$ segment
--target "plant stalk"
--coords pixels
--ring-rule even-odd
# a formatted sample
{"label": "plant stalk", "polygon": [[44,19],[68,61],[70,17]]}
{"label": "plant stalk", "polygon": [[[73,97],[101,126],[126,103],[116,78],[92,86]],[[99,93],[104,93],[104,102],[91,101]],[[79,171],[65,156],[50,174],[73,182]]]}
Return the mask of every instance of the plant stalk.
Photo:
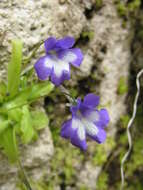
{"label": "plant stalk", "polygon": [[22,182],[25,186],[27,189],[28,190],[33,190],[28,179],[28,178],[22,165],[20,159],[18,161],[19,171],[20,169],[20,175]]}

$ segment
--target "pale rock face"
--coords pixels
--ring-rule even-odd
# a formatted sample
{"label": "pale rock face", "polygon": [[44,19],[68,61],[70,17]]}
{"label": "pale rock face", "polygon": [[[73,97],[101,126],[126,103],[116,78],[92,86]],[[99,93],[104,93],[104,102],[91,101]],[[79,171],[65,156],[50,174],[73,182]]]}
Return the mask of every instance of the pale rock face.
{"label": "pale rock face", "polygon": [[[94,3],[94,0],[69,0],[65,1],[51,0],[0,0],[0,78],[4,78],[6,70],[8,55],[11,49],[10,45],[10,41],[15,38],[21,38],[24,43],[24,54],[29,54],[28,50],[32,48],[34,44],[50,36],[62,37],[69,34],[77,39],[81,36],[82,31],[87,29],[94,32],[94,38],[88,43],[84,45],[81,44],[85,57],[80,70],[76,71],[76,74],[80,77],[84,78],[89,76],[93,66],[97,64],[97,59],[100,59],[100,64],[98,64],[98,72],[104,73],[104,77],[102,78],[98,87],[100,96],[101,94],[101,104],[106,106],[107,104],[111,105],[106,108],[109,110],[111,121],[108,131],[108,136],[114,137],[116,130],[116,124],[120,117],[126,112],[126,107],[124,103],[125,99],[125,95],[121,97],[117,95],[117,87],[119,79],[123,75],[127,81],[130,59],[130,40],[127,38],[130,30],[129,27],[123,29],[121,25],[122,21],[118,18],[115,7],[112,0],[103,0],[103,8],[93,14],[92,18],[87,19],[85,15],[85,9],[90,9]],[[23,162],[29,173],[34,179],[38,179],[41,177],[43,169],[49,171],[48,164],[53,155],[54,151],[50,130],[47,128],[41,132],[39,139],[36,143],[30,145],[25,148],[22,156]],[[7,162],[1,154],[0,157],[0,190],[15,190],[16,176],[17,170],[9,166]],[[95,189],[96,181],[102,168],[93,166],[88,161],[78,174],[76,182],[77,186],[83,184],[92,189]],[[108,150],[107,154],[109,154],[111,150]]]}
{"label": "pale rock face", "polygon": [[79,73],[78,71],[77,74],[80,78],[83,78],[89,76],[91,72],[92,67],[94,63],[93,58],[88,52],[88,50],[84,55],[84,59],[80,67]]}
{"label": "pale rock face", "polygon": [[[112,3],[112,1],[104,0],[105,6],[101,9],[100,14],[94,16],[91,20],[91,26],[95,32],[95,37],[90,46],[92,49],[94,46],[93,52],[102,59],[102,60],[99,66],[99,72],[104,74],[103,80],[101,80],[99,87],[99,92],[101,96],[101,104],[105,106],[108,109],[110,117],[110,124],[108,128],[107,137],[114,137],[117,130],[116,125],[121,116],[126,113],[126,105],[124,104],[126,96],[127,95],[119,96],[117,93],[118,84],[120,77],[124,77],[126,81],[128,81],[129,65],[131,57],[130,50],[130,42],[131,42],[128,38],[130,28],[128,25],[126,29],[121,28],[122,22],[120,18],[118,18],[115,7]],[[79,187],[83,182],[88,187],[92,189],[96,189],[96,182],[101,168],[91,166],[95,169],[90,170],[91,164],[87,162],[86,169],[84,168],[78,176],[80,180],[79,181]],[[98,48],[100,47],[99,44],[103,44],[104,50],[101,55]],[[108,149],[107,154],[108,156],[111,150]],[[92,179],[89,174],[89,170],[91,171]],[[106,146],[106,143],[102,146]],[[95,147],[96,149],[96,144]]]}
{"label": "pale rock face", "polygon": [[[24,146],[26,147],[21,147],[21,158],[23,165],[26,169],[28,174],[33,178],[39,180],[42,175],[43,170],[46,174],[47,173],[50,159],[53,155],[54,153],[54,149],[53,145],[50,131],[48,127],[44,130],[42,131],[38,140],[38,141],[30,145]],[[8,164],[8,162],[3,155],[0,155],[0,174],[1,178],[0,183],[0,189],[5,190],[15,190],[15,186],[14,184],[18,182],[17,177],[17,168],[13,166]]]}
{"label": "pale rock face", "polygon": [[[24,50],[25,53],[28,53],[28,48],[30,49],[33,45],[39,42],[40,40],[45,39],[50,36],[61,37],[66,35],[70,35],[78,38],[83,28],[85,22],[85,18],[82,13],[82,9],[73,2],[60,5],[57,0],[42,0],[38,1],[30,0],[20,0],[22,1],[16,0],[9,0],[5,1],[0,1],[0,39],[2,46],[0,54],[2,63],[7,61],[7,53],[11,50],[10,42],[12,39],[19,38],[23,40],[25,49]],[[1,71],[5,66],[0,64]],[[0,76],[2,76],[2,73],[0,73]]]}

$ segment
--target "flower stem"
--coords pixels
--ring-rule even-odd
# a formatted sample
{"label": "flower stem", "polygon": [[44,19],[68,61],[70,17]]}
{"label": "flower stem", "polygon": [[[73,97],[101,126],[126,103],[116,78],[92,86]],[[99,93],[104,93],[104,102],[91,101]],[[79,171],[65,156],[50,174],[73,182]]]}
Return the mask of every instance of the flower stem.
{"label": "flower stem", "polygon": [[22,182],[25,186],[27,189],[28,190],[32,190],[32,188],[29,181],[27,176],[21,163],[20,158],[18,161],[19,171],[20,169],[20,174]]}
{"label": "flower stem", "polygon": [[62,85],[60,85],[59,88],[62,93],[63,93],[70,103],[73,103],[71,104],[75,103],[75,99],[71,96],[68,90]]}
{"label": "flower stem", "polygon": [[27,65],[30,61],[35,55],[40,47],[44,42],[43,40],[41,41],[34,46],[34,49],[30,56],[26,58],[23,60],[23,64],[25,67],[23,71],[21,72],[21,76],[25,75],[25,74],[33,69],[33,65],[28,65],[27,67]]}

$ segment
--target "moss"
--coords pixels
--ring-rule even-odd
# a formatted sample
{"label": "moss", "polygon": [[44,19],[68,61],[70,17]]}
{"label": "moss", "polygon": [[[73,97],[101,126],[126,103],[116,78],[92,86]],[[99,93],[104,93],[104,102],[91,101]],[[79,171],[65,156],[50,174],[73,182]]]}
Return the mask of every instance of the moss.
{"label": "moss", "polygon": [[[76,171],[74,167],[74,163],[80,161],[81,163],[82,159],[82,156],[79,150],[75,149],[71,150],[66,144],[61,144],[60,140],[59,142],[59,146],[55,147],[55,153],[53,157],[50,162],[50,172],[47,177],[43,175],[43,177],[38,181],[34,182],[33,188],[34,187],[38,190],[54,190],[56,186],[60,186],[62,184],[65,186],[69,186],[75,182],[75,179]],[[45,178],[49,177],[48,178],[48,179]],[[59,147],[60,146],[62,147]]]}
{"label": "moss", "polygon": [[103,4],[103,0],[95,0],[95,4],[96,10],[100,10],[98,9],[102,8]]}
{"label": "moss", "polygon": [[103,172],[99,177],[97,181],[97,189],[102,190],[108,190],[109,189],[108,186],[108,176],[106,172]]}
{"label": "moss", "polygon": [[133,173],[134,172],[138,169],[143,170],[143,150],[142,152],[143,148],[142,138],[143,130],[142,126],[143,120],[143,112],[142,105],[141,103],[138,107],[135,121],[135,127],[137,128],[134,128],[133,143],[133,151],[131,156],[131,160],[127,163],[128,170],[127,171],[128,176],[131,176]]}
{"label": "moss", "polygon": [[123,94],[127,93],[128,89],[127,82],[126,83],[126,78],[124,77],[120,77],[117,89],[117,93],[120,95],[124,95]]}
{"label": "moss", "polygon": [[132,13],[137,10],[140,6],[141,4],[141,0],[134,0],[134,1],[128,4],[128,8],[131,13]]}
{"label": "moss", "polygon": [[[55,185],[60,184],[69,185],[73,183],[75,183],[76,173],[75,166],[74,168],[75,163],[82,162],[83,158],[84,158],[82,153],[77,149],[71,148],[69,142],[64,142],[63,141],[61,145],[61,143],[59,140],[59,144],[56,148],[55,146],[55,154],[50,164],[51,168],[51,172],[52,182],[53,180]],[[52,177],[53,173],[55,175]],[[67,144],[67,143],[68,143],[68,147]]]}
{"label": "moss", "polygon": [[126,142],[128,142],[126,133],[125,133],[121,135],[120,136],[119,143],[120,145],[124,145],[128,143]]}
{"label": "moss", "polygon": [[89,38],[87,39],[92,40],[94,37],[94,31],[83,31],[81,35],[83,39],[84,38]]}
{"label": "moss", "polygon": [[[56,145],[58,142],[60,137],[59,133],[60,135],[60,128],[58,127],[56,127],[52,125],[50,125],[50,131],[51,129],[53,143]],[[56,119],[58,120],[58,118]],[[57,122],[58,122],[59,121],[57,121]],[[60,121],[60,123],[61,123],[61,122]]]}
{"label": "moss", "polygon": [[125,4],[126,3],[121,2],[119,0],[115,1],[115,2],[117,6],[117,11],[120,17],[128,18],[126,17],[130,18],[131,15],[135,15],[136,12],[139,8],[141,4],[141,0],[134,0],[130,2]]}
{"label": "moss", "polygon": [[143,29],[142,29],[138,32],[137,37],[140,39],[138,40],[142,40],[143,42]]}
{"label": "moss", "polygon": [[126,128],[130,118],[129,115],[125,115],[121,116],[120,120],[121,124],[121,127]]}
{"label": "moss", "polygon": [[143,147],[142,138],[139,139],[138,137],[138,140],[134,141],[134,148],[133,153],[131,159],[131,160],[132,161],[128,162],[127,167],[128,168],[126,172],[126,175],[130,176],[131,175],[137,170],[135,169],[143,168],[143,158],[142,160],[143,156],[143,151],[142,153]]}
{"label": "moss", "polygon": [[92,158],[93,164],[97,166],[97,165],[101,165],[106,161],[107,157],[105,150],[103,146],[102,147],[98,146],[97,145],[95,152],[94,156],[93,154],[93,160]]}
{"label": "moss", "polygon": [[125,20],[123,20],[122,25],[123,28],[126,28],[127,26],[127,21]]}
{"label": "moss", "polygon": [[27,188],[20,182],[18,182],[16,186],[19,190],[27,190]]}
{"label": "moss", "polygon": [[117,5],[117,9],[119,16],[122,16],[120,17],[125,16],[126,16],[127,12],[127,7],[122,3],[118,3]]}
{"label": "moss", "polygon": [[97,146],[95,152],[93,156],[92,163],[93,161],[93,164],[97,166],[97,165],[100,166],[104,164],[106,162],[108,154],[109,151],[114,148],[115,144],[114,140],[112,138],[108,137],[107,136],[106,142],[101,146]]}
{"label": "moss", "polygon": [[54,190],[55,189],[54,186],[54,182],[50,181],[51,182],[46,183],[42,181],[40,181],[36,183],[35,188],[37,190]]}
{"label": "moss", "polygon": [[[132,138],[133,146],[132,151],[125,165],[125,169],[126,179],[125,189],[130,190],[132,190],[137,189],[142,190],[142,184],[143,176],[142,178],[143,166],[143,161],[142,156],[143,158],[143,151],[142,153],[143,147],[142,138],[143,130],[142,126],[143,120],[142,114],[143,115],[142,103],[141,102],[137,109],[136,119],[135,120],[134,125],[131,131],[132,133]],[[128,141],[126,132],[123,133],[119,135],[119,142],[117,142],[117,146],[116,148],[117,150],[120,149],[120,153],[117,161],[117,157],[115,163],[117,167],[119,162],[120,165],[121,160],[123,157],[123,156],[127,150],[128,145]],[[119,189],[120,185],[120,182],[118,178],[115,182],[113,178],[113,183],[112,185],[117,189]],[[127,126],[128,121],[129,119],[129,115],[126,115],[121,117],[123,121],[123,123]],[[118,169],[116,174],[115,172],[115,179],[118,173]]]}

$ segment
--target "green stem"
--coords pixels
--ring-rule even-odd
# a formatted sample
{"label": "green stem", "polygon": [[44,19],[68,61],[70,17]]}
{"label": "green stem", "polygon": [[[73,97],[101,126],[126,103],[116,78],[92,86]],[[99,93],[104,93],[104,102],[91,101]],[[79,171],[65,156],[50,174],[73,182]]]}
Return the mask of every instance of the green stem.
{"label": "green stem", "polygon": [[20,171],[21,179],[23,184],[24,184],[27,189],[28,190],[32,190],[32,188],[29,181],[27,176],[21,163],[20,159],[18,160],[18,164]]}
{"label": "green stem", "polygon": [[32,103],[41,98],[43,98],[47,96],[48,95],[45,95],[41,96],[34,98],[29,101],[22,104],[17,105],[12,107],[8,109],[4,108],[0,108],[0,113],[4,113],[3,114],[7,113],[7,112],[17,108],[19,108],[23,106],[32,104]]}
{"label": "green stem", "polygon": [[34,49],[30,56],[29,57],[24,59],[23,61],[24,65],[28,65],[26,64],[34,57],[37,52],[37,51],[44,42],[43,40],[41,41],[35,45],[33,49]]}
{"label": "green stem", "polygon": [[76,102],[76,100],[72,97],[67,89],[64,89],[66,88],[62,85],[60,85],[59,88],[60,90],[65,96],[71,104],[75,104]]}
{"label": "green stem", "polygon": [[30,61],[35,55],[40,47],[44,42],[43,40],[41,41],[34,46],[34,50],[33,51],[29,57],[24,59],[23,61],[23,65],[25,66],[24,70],[21,72],[21,76],[25,75],[27,73],[33,69],[33,65],[28,65],[27,67],[27,65]]}
{"label": "green stem", "polygon": [[[40,96],[30,100],[31,101],[25,102],[25,103],[14,106],[8,109],[4,108],[0,108],[0,113],[4,113],[3,114],[7,113],[7,112],[17,108],[21,107],[25,105],[29,105],[40,98],[44,98],[46,95],[42,96]],[[68,90],[63,87],[65,86],[60,85],[62,86],[59,86],[60,91],[62,92],[71,104],[76,104],[76,102],[75,98],[74,98],[69,94]]]}

